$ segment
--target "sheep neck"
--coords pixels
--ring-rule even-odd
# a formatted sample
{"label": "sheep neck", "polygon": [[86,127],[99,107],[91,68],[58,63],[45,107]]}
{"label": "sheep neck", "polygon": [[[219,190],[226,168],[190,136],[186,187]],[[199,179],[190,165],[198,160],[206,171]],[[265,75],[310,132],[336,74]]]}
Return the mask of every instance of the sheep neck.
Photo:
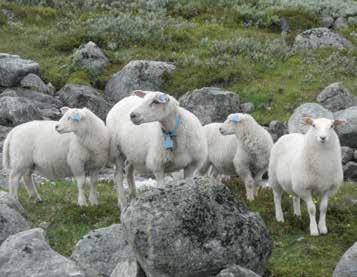
{"label": "sheep neck", "polygon": [[174,112],[167,116],[164,120],[160,121],[162,128],[165,133],[172,132],[170,131],[175,130],[176,126],[177,111],[174,111]]}

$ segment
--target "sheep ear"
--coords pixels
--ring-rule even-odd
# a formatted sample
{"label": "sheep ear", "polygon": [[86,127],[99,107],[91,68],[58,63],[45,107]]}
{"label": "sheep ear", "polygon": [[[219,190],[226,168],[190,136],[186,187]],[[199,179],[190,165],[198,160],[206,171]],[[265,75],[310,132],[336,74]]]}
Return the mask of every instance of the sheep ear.
{"label": "sheep ear", "polygon": [[335,119],[333,125],[336,126],[342,126],[347,124],[347,121],[345,120],[336,119],[336,121]]}
{"label": "sheep ear", "polygon": [[141,90],[136,90],[131,93],[131,94],[139,97],[144,98],[146,94],[146,92]]}
{"label": "sheep ear", "polygon": [[69,110],[71,109],[68,107],[63,107],[61,108],[60,109],[60,110],[63,115]]}
{"label": "sheep ear", "polygon": [[309,117],[304,117],[304,123],[307,125],[312,125],[313,123],[313,119]]}
{"label": "sheep ear", "polygon": [[158,102],[164,104],[169,102],[170,100],[170,99],[167,94],[163,93],[160,94],[156,97],[155,98]]}

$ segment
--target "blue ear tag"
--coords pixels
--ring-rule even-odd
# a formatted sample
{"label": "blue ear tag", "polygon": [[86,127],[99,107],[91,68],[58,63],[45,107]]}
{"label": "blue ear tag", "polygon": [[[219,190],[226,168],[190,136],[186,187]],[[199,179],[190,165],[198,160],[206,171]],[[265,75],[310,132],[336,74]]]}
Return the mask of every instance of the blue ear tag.
{"label": "blue ear tag", "polygon": [[159,99],[162,103],[166,103],[168,99],[167,95],[165,94],[161,94],[159,95]]}
{"label": "blue ear tag", "polygon": [[238,114],[233,114],[230,119],[232,122],[237,123],[240,121],[240,118]]}
{"label": "blue ear tag", "polygon": [[174,144],[172,139],[170,135],[165,135],[164,141],[163,145],[165,149],[170,150],[168,149],[173,149]]}
{"label": "blue ear tag", "polygon": [[72,116],[72,120],[78,122],[80,121],[81,117],[79,113],[77,113]]}

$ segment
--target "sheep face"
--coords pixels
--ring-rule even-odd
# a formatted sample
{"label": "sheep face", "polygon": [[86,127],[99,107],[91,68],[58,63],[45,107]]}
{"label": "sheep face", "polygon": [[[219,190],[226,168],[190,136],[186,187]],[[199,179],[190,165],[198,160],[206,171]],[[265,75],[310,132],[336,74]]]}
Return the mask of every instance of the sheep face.
{"label": "sheep face", "polygon": [[161,92],[141,91],[134,91],[133,94],[144,99],[138,106],[134,108],[130,114],[130,119],[135,125],[139,125],[145,123],[154,122],[156,121],[161,122],[165,120],[169,115],[174,114],[177,108],[178,103],[175,99],[166,94]]}
{"label": "sheep face", "polygon": [[345,121],[341,120],[332,120],[324,118],[314,119],[313,119],[309,117],[305,117],[304,119],[304,123],[311,126],[308,132],[308,133],[313,135],[317,138],[316,139],[318,142],[323,144],[328,142],[332,134],[335,134],[334,128],[339,125],[341,125],[345,124]]}
{"label": "sheep face", "polygon": [[226,120],[219,129],[220,133],[223,135],[232,135],[236,133],[237,129],[238,128],[243,125],[246,120],[248,120],[249,115],[241,113],[237,113],[233,114],[230,114],[227,118]]}
{"label": "sheep face", "polygon": [[58,122],[55,127],[56,131],[61,134],[65,133],[74,132],[78,130],[81,122],[85,118],[83,110],[79,109],[73,109],[66,107],[60,108],[63,115],[61,119]]}

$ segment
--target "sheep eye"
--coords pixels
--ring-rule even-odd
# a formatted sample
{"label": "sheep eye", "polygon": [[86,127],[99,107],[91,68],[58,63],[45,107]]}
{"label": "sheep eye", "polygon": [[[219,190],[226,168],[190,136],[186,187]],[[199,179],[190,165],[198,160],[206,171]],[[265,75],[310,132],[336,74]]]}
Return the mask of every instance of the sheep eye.
{"label": "sheep eye", "polygon": [[152,104],[158,104],[160,103],[156,100],[153,100]]}
{"label": "sheep eye", "polygon": [[315,128],[317,126],[314,124],[312,124],[312,127]]}

